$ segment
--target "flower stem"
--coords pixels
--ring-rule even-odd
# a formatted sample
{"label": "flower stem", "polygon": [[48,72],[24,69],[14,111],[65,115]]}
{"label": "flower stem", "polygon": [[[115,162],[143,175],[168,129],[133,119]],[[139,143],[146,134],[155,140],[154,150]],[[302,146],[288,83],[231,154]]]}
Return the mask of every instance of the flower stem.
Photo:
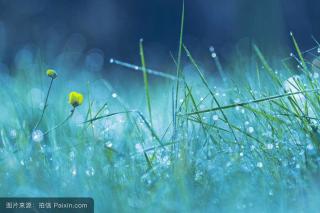
{"label": "flower stem", "polygon": [[34,130],[37,129],[40,124],[42,120],[46,109],[48,105],[47,103],[48,101],[49,96],[52,86],[54,78],[51,78],[50,84],[47,92],[44,105],[40,118],[34,128]]}
{"label": "flower stem", "polygon": [[73,115],[75,110],[75,109],[74,107],[71,111],[71,112],[67,118],[56,126],[49,130],[43,134],[44,136],[48,134],[52,131],[60,127],[66,123]]}

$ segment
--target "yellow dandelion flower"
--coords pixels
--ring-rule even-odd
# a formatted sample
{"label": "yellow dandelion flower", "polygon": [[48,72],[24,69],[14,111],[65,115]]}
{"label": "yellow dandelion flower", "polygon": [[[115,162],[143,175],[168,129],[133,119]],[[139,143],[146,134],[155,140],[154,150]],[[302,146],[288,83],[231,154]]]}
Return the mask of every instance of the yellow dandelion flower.
{"label": "yellow dandelion flower", "polygon": [[58,76],[57,75],[56,71],[52,69],[48,69],[46,73],[48,74],[46,75],[53,79],[54,79]]}
{"label": "yellow dandelion flower", "polygon": [[69,103],[74,107],[76,107],[82,104],[83,102],[83,95],[80,93],[76,92],[72,91],[74,92],[70,92],[69,95]]}

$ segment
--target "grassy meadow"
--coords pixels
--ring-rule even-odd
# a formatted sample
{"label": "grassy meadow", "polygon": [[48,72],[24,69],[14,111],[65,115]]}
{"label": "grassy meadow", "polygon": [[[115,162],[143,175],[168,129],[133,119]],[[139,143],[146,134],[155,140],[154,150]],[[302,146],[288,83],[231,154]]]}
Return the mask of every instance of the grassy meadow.
{"label": "grassy meadow", "polygon": [[[119,81],[112,81],[98,73],[90,72],[88,67],[78,65],[75,71],[72,65],[82,60],[80,55],[65,51],[58,57],[55,64],[48,64],[40,51],[30,52],[22,49],[16,57],[14,67],[1,66],[12,72],[0,72],[0,161],[0,196],[89,196],[94,198],[96,212],[272,212],[319,212],[320,196],[319,184],[320,172],[320,141],[319,122],[320,116],[319,45],[305,52],[299,49],[299,45],[291,34],[295,51],[287,59],[278,59],[279,65],[273,67],[258,46],[253,45],[254,60],[246,62],[251,65],[227,72],[219,61],[219,55],[210,47],[210,53],[217,66],[218,72],[214,74],[202,69],[201,61],[183,42],[183,24],[177,54],[171,58],[177,69],[170,72],[151,70],[145,57],[143,40],[140,41],[139,52],[141,61],[137,61],[138,66],[111,59],[115,67],[127,70],[119,74]],[[133,82],[123,77],[127,71],[129,76],[141,76],[141,81]],[[76,96],[67,98],[72,90],[83,95],[83,100]],[[46,73],[47,69],[53,69],[57,76],[50,72]]]}

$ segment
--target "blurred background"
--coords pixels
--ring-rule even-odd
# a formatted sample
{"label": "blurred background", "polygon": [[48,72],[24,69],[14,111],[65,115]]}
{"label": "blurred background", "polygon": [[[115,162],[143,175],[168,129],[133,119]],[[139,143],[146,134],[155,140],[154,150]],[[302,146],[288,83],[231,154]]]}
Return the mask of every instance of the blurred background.
{"label": "blurred background", "polygon": [[[178,45],[182,0],[137,0],[133,1],[123,0],[0,0],[0,59],[2,63],[10,64],[14,63],[17,51],[25,48],[34,50],[39,49],[45,53],[46,60],[50,61],[62,51],[70,48],[81,51],[89,57],[83,58],[89,63],[94,60],[93,68],[109,67],[109,58],[115,58],[132,63],[139,63],[138,44],[139,38],[144,38],[148,65],[159,70],[166,70],[169,64],[173,64],[170,55],[170,51],[176,54]],[[292,45],[289,35],[290,30],[294,33],[302,49],[306,49],[316,45],[311,38],[312,34],[316,38],[320,38],[320,0],[269,0],[265,1],[249,0],[185,0],[185,42],[196,57],[205,63],[211,61],[208,47],[213,46],[224,64],[237,56],[236,52],[241,52],[249,56],[252,42],[256,42],[266,55],[286,57],[289,53]]]}

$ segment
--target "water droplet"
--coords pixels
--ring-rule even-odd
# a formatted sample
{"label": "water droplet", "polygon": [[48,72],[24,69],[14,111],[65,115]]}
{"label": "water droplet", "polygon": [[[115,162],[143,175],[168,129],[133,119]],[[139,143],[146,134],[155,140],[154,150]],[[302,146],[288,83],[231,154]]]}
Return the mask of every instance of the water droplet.
{"label": "water droplet", "polygon": [[95,171],[94,168],[91,167],[87,169],[85,173],[86,173],[87,176],[94,176],[95,175]]}
{"label": "water droplet", "polygon": [[318,79],[319,77],[319,73],[317,72],[316,71],[313,75],[314,80],[315,79]]}
{"label": "water droplet", "polygon": [[44,136],[42,131],[40,130],[34,130],[32,133],[32,140],[35,142],[39,143],[43,140]]}
{"label": "water droplet", "polygon": [[[71,171],[72,176],[76,176],[77,174],[77,170],[74,166]],[[88,175],[87,172],[86,174]]]}
{"label": "water droplet", "polygon": [[244,153],[242,152],[239,154],[241,158],[242,156],[243,158]]}
{"label": "water droplet", "polygon": [[197,171],[195,175],[195,181],[201,181],[203,174],[203,172],[201,171]]}
{"label": "water droplet", "polygon": [[307,147],[308,150],[313,150],[313,148],[314,148],[312,144],[308,144]]}
{"label": "water droplet", "polygon": [[266,145],[266,148],[270,150],[273,149],[273,144],[270,143]]}
{"label": "water droplet", "polygon": [[216,58],[217,56],[217,55],[214,51],[211,55],[212,58]]}
{"label": "water droplet", "polygon": [[219,116],[218,115],[214,115],[213,114],[212,119],[215,121],[219,120]]}
{"label": "water droplet", "polygon": [[271,189],[269,192],[269,196],[273,196],[273,191]]}
{"label": "water droplet", "polygon": [[135,145],[135,149],[136,149],[138,153],[143,153],[144,151],[143,146],[139,143]]}
{"label": "water droplet", "polygon": [[251,134],[252,133],[254,132],[254,128],[252,127],[248,127],[247,132]]}
{"label": "water droplet", "polygon": [[109,141],[104,144],[105,148],[112,148],[113,144]]}
{"label": "water droplet", "polygon": [[111,57],[109,61],[111,64],[114,63],[114,59],[112,58]]}
{"label": "water droplet", "polygon": [[257,165],[258,168],[262,168],[263,167],[263,163],[262,162],[258,162]]}
{"label": "water droplet", "polygon": [[70,160],[74,160],[75,156],[75,152],[73,151],[72,150],[69,154],[69,156]]}
{"label": "water droplet", "polygon": [[117,98],[117,94],[116,93],[112,93],[112,97],[115,98]]}
{"label": "water droplet", "polygon": [[320,53],[320,47],[318,47],[317,52],[318,53]]}
{"label": "water droplet", "polygon": [[10,138],[12,139],[16,139],[17,137],[17,131],[15,129],[11,129],[9,133]]}

